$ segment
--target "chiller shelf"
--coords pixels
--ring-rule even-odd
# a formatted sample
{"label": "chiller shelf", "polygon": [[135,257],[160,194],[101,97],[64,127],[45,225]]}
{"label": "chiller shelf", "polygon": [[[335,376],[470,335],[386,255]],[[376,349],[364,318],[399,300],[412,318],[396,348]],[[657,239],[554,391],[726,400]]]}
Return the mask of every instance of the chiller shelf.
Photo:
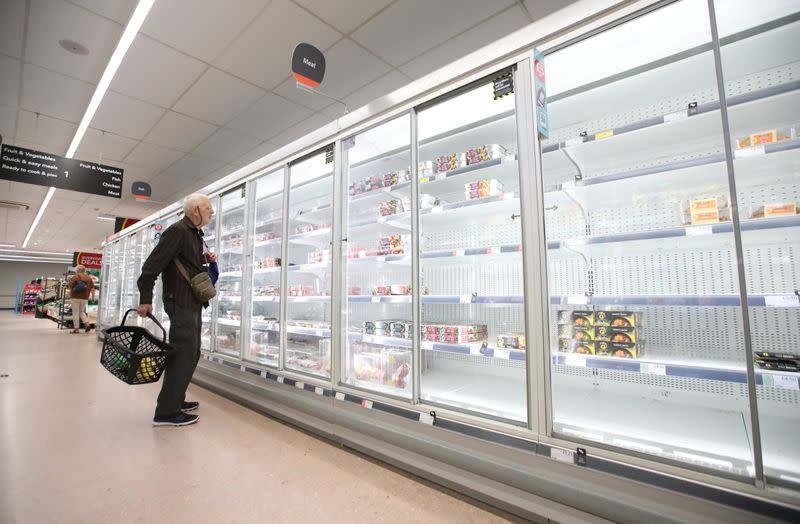
{"label": "chiller shelf", "polygon": [[[549,145],[542,148],[543,155],[567,147],[573,147],[585,143],[611,138],[628,133],[672,122],[677,118],[691,119],[695,116],[719,110],[720,106],[719,100],[699,105],[689,116],[688,110],[681,112],[681,115],[675,114],[663,115],[649,118],[620,127],[601,131],[597,133],[579,137],[570,140]],[[787,83],[756,91],[727,98],[727,107],[733,107],[750,102],[766,99],[770,97],[794,91],[800,89],[800,81],[792,81]]]}
{"label": "chiller shelf", "polygon": [[[511,360],[526,361],[526,352],[522,350],[509,349],[490,347],[482,343],[460,344],[443,343],[423,340],[420,344],[421,349],[449,353],[460,354],[502,359],[503,360]],[[411,349],[413,345],[411,339],[381,336],[350,332],[347,338],[353,342],[361,342],[390,347],[397,347]]]}
{"label": "chiller shelf", "polygon": [[[634,241],[655,240],[668,238],[701,236],[731,233],[733,229],[732,221],[701,225],[690,225],[664,229],[619,234],[603,235],[547,241],[547,249],[555,249]],[[800,215],[781,217],[746,219],[740,221],[741,231],[756,231],[796,227],[800,227]]]}
{"label": "chiller shelf", "polygon": [[217,318],[217,324],[220,325],[235,327],[240,327],[241,323],[239,320],[235,320],[222,318]]}
{"label": "chiller shelf", "polygon": [[[470,295],[422,295],[420,298],[422,304],[524,304],[524,297],[520,295],[481,295],[474,294]],[[411,303],[412,299],[412,295],[350,295],[347,300],[352,303]]]}
{"label": "chiller shelf", "polygon": [[[552,296],[550,301],[552,305],[575,306],[594,305],[611,306],[698,306],[721,307],[739,307],[741,303],[739,295],[594,295],[588,296],[577,295],[573,296]],[[800,307],[800,298],[795,294],[771,294],[761,295],[749,294],[748,299],[748,307]]]}
{"label": "chiller shelf", "polygon": [[[323,328],[314,328],[288,325],[286,329],[287,333],[325,338],[330,338],[332,330]],[[270,322],[263,322],[253,321],[252,324],[253,329],[263,331],[280,332],[280,326],[278,323]]]}
{"label": "chiller shelf", "polygon": [[[728,382],[747,384],[747,375],[745,369],[727,369],[718,367],[669,363],[663,363],[644,361],[640,359],[631,359],[560,353],[552,356],[552,363],[558,365],[595,368],[646,374]],[[797,373],[773,371],[765,371],[756,369],[756,384],[784,389],[796,390],[800,389],[800,384]]]}
{"label": "chiller shelf", "polygon": [[326,241],[325,234],[330,235],[331,231],[331,227],[326,227],[304,233],[293,234],[288,237],[290,242],[301,244],[308,243],[311,245],[315,245],[321,241]]}

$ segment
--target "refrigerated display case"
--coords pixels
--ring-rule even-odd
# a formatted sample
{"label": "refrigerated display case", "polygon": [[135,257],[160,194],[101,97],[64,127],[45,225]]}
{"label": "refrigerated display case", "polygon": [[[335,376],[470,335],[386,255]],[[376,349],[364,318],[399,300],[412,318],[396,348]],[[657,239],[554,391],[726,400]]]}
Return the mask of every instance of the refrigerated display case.
{"label": "refrigerated display case", "polygon": [[[217,341],[214,336],[216,329],[217,317],[216,312],[219,301],[219,295],[213,298],[209,306],[202,309],[201,316],[201,350],[208,351],[217,351]],[[210,200],[214,213],[209,224],[203,228],[204,234],[203,238],[204,250],[213,253],[219,253],[215,246],[219,245],[218,239],[217,222],[216,210],[218,209],[218,198],[211,196]],[[220,279],[223,272],[222,261],[218,259],[218,266],[220,273]],[[217,289],[224,284],[218,281]]]}
{"label": "refrigerated display case", "polygon": [[251,229],[252,255],[250,264],[252,268],[252,278],[250,287],[251,305],[250,325],[251,329],[250,343],[245,352],[245,359],[276,368],[279,364],[281,327],[281,292],[284,227],[283,213],[284,209],[284,170],[279,170],[267,174],[254,181],[251,187],[255,193],[253,225]]}
{"label": "refrigerated display case", "polygon": [[331,347],[331,261],[333,206],[333,163],[329,148],[289,164],[289,193],[286,283],[286,339],[285,365],[287,369],[322,377],[330,377]]}
{"label": "refrigerated display case", "polygon": [[407,114],[347,139],[342,161],[345,168],[344,179],[347,183],[345,214],[347,270],[344,274],[343,288],[347,295],[344,311],[343,330],[340,338],[343,351],[343,382],[358,387],[407,398],[412,397],[412,349],[415,330],[412,321],[412,263],[411,192],[411,117]]}
{"label": "refrigerated display case", "polygon": [[519,423],[527,421],[526,335],[525,331],[519,171],[517,160],[517,126],[514,96],[495,97],[495,82],[503,78],[513,79],[514,71],[499,71],[456,94],[418,108],[419,166],[419,290],[421,307],[420,326],[422,355],[420,399]]}
{"label": "refrigerated display case", "polygon": [[245,188],[242,186],[222,195],[219,201],[220,238],[218,243],[217,260],[219,271],[219,278],[217,284],[216,309],[216,323],[214,329],[215,351],[225,354],[238,357],[241,351],[241,336],[243,297],[242,290],[244,261],[245,223]]}
{"label": "refrigerated display case", "polygon": [[[213,307],[204,311],[203,359],[195,377],[199,383],[353,447],[453,484],[476,496],[521,508],[530,494],[589,509],[612,520],[670,518],[703,498],[753,514],[800,517],[800,462],[791,438],[800,428],[799,354],[792,344],[798,337],[798,147],[800,64],[794,43],[800,17],[796,3],[776,1],[752,10],[742,1],[683,0],[672,2],[629,2],[558,26],[552,17],[535,36],[509,36],[490,58],[484,53],[349,115],[208,189],[221,212],[206,238],[225,265]],[[533,43],[543,54],[547,81],[535,62]],[[220,348],[218,336],[233,332],[237,340]],[[497,489],[474,490],[475,477]],[[112,252],[137,229],[107,246]],[[590,10],[587,2],[570,13]],[[240,234],[241,244],[224,243]]]}

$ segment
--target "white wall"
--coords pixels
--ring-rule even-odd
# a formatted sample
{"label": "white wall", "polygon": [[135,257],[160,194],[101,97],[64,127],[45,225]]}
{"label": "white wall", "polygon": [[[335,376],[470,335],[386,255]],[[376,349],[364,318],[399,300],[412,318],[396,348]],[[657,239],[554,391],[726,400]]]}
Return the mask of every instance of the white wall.
{"label": "white wall", "polygon": [[24,284],[41,277],[61,277],[70,265],[61,263],[41,263],[0,261],[0,309],[9,308],[14,308],[18,278]]}

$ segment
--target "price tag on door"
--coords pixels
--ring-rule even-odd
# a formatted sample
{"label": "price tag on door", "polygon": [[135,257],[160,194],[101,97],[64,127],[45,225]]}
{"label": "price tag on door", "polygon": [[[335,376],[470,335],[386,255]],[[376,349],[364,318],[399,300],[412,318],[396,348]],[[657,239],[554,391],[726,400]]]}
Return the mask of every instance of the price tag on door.
{"label": "price tag on door", "polygon": [[798,377],[787,375],[780,375],[764,374],[763,379],[764,385],[782,389],[793,390],[797,391],[800,390],[800,386],[798,383]]}
{"label": "price tag on door", "polygon": [[789,294],[783,295],[769,295],[764,297],[766,307],[796,307],[800,306],[800,300],[797,295]]}

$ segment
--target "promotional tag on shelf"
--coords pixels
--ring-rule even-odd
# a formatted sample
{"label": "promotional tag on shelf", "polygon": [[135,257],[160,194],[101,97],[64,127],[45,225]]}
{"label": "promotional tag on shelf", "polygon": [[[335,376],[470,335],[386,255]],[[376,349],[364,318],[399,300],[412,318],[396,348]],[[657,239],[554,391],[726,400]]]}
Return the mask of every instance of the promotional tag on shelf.
{"label": "promotional tag on shelf", "polygon": [[433,425],[435,420],[435,419],[431,414],[427,413],[420,413],[419,418],[419,422],[420,422],[427,425]]}
{"label": "promotional tag on shelf", "polygon": [[736,159],[745,158],[754,156],[763,155],[766,153],[764,145],[760,145],[736,150],[734,155]]}
{"label": "promotional tag on shelf", "polygon": [[374,303],[380,303],[381,301],[381,297],[379,296],[372,296],[371,298],[371,302]]}
{"label": "promotional tag on shelf", "polygon": [[567,354],[565,357],[565,365],[579,367],[586,367],[586,357],[581,355]]}
{"label": "promotional tag on shelf", "polygon": [[766,374],[762,376],[764,385],[782,389],[794,390],[796,391],[800,390],[800,386],[798,383],[798,378],[790,375],[778,375]]}
{"label": "promotional tag on shelf", "polygon": [[277,382],[281,383],[282,385],[284,382],[284,377],[282,376],[278,376],[277,378]]}
{"label": "promotional tag on shelf", "polygon": [[550,457],[558,461],[573,464],[574,462],[574,453],[570,451],[559,448],[551,447],[550,453]]}
{"label": "promotional tag on shelf", "polygon": [[605,131],[595,134],[595,140],[599,140],[607,138],[615,136],[614,135],[614,129],[610,129]]}
{"label": "promotional tag on shelf", "polygon": [[484,356],[482,352],[481,353],[482,346],[470,346],[470,355],[475,356]]}
{"label": "promotional tag on shelf", "polygon": [[567,297],[567,305],[583,305],[588,304],[588,298],[584,295],[571,295]]}
{"label": "promotional tag on shelf", "polygon": [[510,358],[510,351],[506,349],[496,348],[495,347],[493,356],[496,358],[504,360],[509,360]]}
{"label": "promotional tag on shelf", "polygon": [[570,147],[578,145],[583,143],[584,141],[583,137],[578,137],[576,138],[570,139],[566,141],[565,140],[564,146],[566,147]]}
{"label": "promotional tag on shelf", "polygon": [[640,372],[662,376],[666,376],[666,365],[662,364],[652,364],[642,363],[641,366]]}
{"label": "promotional tag on shelf", "polygon": [[713,234],[713,229],[711,225],[704,225],[700,226],[689,226],[685,228],[685,236],[696,236],[709,235]]}
{"label": "promotional tag on shelf", "polygon": [[321,387],[316,386],[314,391],[315,393],[316,394],[322,396],[324,395],[324,389]]}
{"label": "promotional tag on shelf", "polygon": [[785,294],[783,295],[764,295],[765,307],[800,307],[800,297],[793,294]]}
{"label": "promotional tag on shelf", "polygon": [[336,392],[335,395],[335,397],[337,400],[344,401],[346,397],[344,393],[340,392]]}
{"label": "promotional tag on shelf", "polygon": [[472,298],[474,298],[470,295],[462,295],[460,296],[459,297],[459,303],[462,304],[471,304],[472,302]]}
{"label": "promotional tag on shelf", "polygon": [[432,350],[433,348],[434,343],[431,341],[422,341],[421,344],[421,348],[427,350]]}
{"label": "promotional tag on shelf", "polygon": [[362,406],[363,407],[367,409],[372,409],[373,405],[373,401],[365,399],[363,399],[361,404]]}
{"label": "promotional tag on shelf", "polygon": [[688,119],[689,115],[686,110],[678,111],[664,115],[663,119],[665,123],[683,120]]}
{"label": "promotional tag on shelf", "polygon": [[302,382],[295,382],[295,384],[294,384],[297,389],[304,389],[305,384]]}

